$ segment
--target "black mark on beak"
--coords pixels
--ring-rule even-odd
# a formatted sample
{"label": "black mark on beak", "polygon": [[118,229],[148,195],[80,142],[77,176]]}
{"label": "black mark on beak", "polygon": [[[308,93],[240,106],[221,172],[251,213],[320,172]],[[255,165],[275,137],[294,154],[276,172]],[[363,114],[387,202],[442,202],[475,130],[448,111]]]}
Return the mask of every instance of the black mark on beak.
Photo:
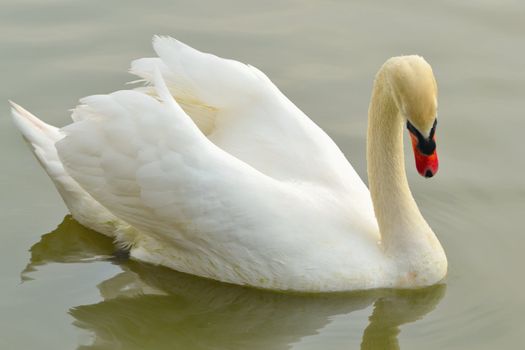
{"label": "black mark on beak", "polygon": [[437,119],[436,119],[432,128],[428,139],[423,136],[418,129],[413,126],[408,120],[407,123],[407,128],[413,135],[417,137],[418,142],[417,147],[420,152],[425,155],[431,155],[435,152],[436,146],[434,139],[434,136],[437,123]]}

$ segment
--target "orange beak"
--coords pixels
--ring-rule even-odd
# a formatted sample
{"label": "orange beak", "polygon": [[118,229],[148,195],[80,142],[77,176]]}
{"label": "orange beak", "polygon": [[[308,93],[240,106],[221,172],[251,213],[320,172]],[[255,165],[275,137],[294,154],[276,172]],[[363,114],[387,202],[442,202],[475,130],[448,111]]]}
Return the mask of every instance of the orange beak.
{"label": "orange beak", "polygon": [[435,134],[437,123],[437,119],[435,119],[428,138],[423,136],[418,129],[411,124],[410,121],[407,121],[407,128],[411,137],[412,145],[416,163],[416,167],[420,175],[429,178],[435,175],[438,169],[438,158],[436,150]]}
{"label": "orange beak", "polygon": [[[429,178],[433,176],[437,173],[439,164],[437,152],[434,146],[433,150],[430,154],[426,154],[421,151],[420,142],[421,142],[419,138],[411,132],[410,132],[415,160],[417,169],[420,175]],[[435,136],[432,136],[432,140],[435,144]]]}

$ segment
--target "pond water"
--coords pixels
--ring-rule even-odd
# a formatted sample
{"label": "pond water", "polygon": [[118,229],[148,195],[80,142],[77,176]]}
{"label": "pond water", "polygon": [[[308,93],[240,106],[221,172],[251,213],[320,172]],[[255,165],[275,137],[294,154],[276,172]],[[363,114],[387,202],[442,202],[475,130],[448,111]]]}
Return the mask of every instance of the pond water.
{"label": "pond water", "polygon": [[84,228],[70,218],[58,195],[11,123],[7,102],[0,111],[0,152],[3,170],[0,174],[0,349],[491,349],[514,349],[523,347],[525,330],[524,266],[525,160],[523,153],[525,74],[525,2],[506,0],[420,2],[416,1],[246,1],[234,0],[200,3],[193,1],[25,1],[3,0],[0,4],[0,64],[3,68],[0,101],[14,100],[53,125],[66,125],[72,108],[81,96],[118,90],[134,78],[125,72],[131,59],[152,55],[150,41],[153,34],[169,34],[202,50],[250,63],[265,71],[284,93],[333,137],[362,177],[366,177],[365,144],[367,107],[374,74],[388,56],[413,53],[422,54],[432,65],[440,87],[438,143],[441,172],[429,181],[419,177],[411,162],[407,165],[410,184],[421,209],[446,249],[450,266],[449,275],[441,285],[415,291],[377,291],[317,296],[277,294],[222,284],[111,256],[115,250],[108,239]]}

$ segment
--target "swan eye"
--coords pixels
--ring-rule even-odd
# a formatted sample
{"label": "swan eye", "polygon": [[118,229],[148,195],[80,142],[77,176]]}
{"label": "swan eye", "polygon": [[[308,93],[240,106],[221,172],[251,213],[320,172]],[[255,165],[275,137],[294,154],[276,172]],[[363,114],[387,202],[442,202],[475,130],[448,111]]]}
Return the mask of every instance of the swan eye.
{"label": "swan eye", "polygon": [[409,122],[411,121],[407,121],[407,129],[414,135],[419,138],[419,136],[423,137],[422,136],[418,130]]}
{"label": "swan eye", "polygon": [[[424,136],[420,133],[418,129],[409,122],[411,121],[407,121],[407,129],[415,136],[419,139],[421,138],[421,139],[425,140]],[[437,123],[437,119],[435,119],[429,135],[429,140],[433,139],[433,138],[435,134]]]}

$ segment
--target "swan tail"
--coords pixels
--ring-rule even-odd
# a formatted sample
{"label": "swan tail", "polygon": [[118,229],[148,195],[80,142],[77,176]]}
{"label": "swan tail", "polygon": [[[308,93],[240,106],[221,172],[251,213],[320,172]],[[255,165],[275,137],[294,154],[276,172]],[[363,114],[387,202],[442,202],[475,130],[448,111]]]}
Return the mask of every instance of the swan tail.
{"label": "swan tail", "polygon": [[12,107],[11,112],[14,123],[30,146],[33,153],[53,182],[57,190],[74,218],[83,225],[108,236],[114,236],[116,227],[124,226],[123,224],[88,194],[66,171],[58,155],[55,144],[65,137],[64,133],[58,128],[51,125],[47,124],[20,106],[15,103],[10,101]]}
{"label": "swan tail", "polygon": [[15,103],[10,101],[12,107],[11,111],[14,123],[20,131],[25,139],[31,146],[33,152],[40,163],[49,175],[53,178],[61,172],[60,167],[61,163],[58,157],[55,147],[55,143],[64,137],[60,129],[45,123],[23,108]]}

